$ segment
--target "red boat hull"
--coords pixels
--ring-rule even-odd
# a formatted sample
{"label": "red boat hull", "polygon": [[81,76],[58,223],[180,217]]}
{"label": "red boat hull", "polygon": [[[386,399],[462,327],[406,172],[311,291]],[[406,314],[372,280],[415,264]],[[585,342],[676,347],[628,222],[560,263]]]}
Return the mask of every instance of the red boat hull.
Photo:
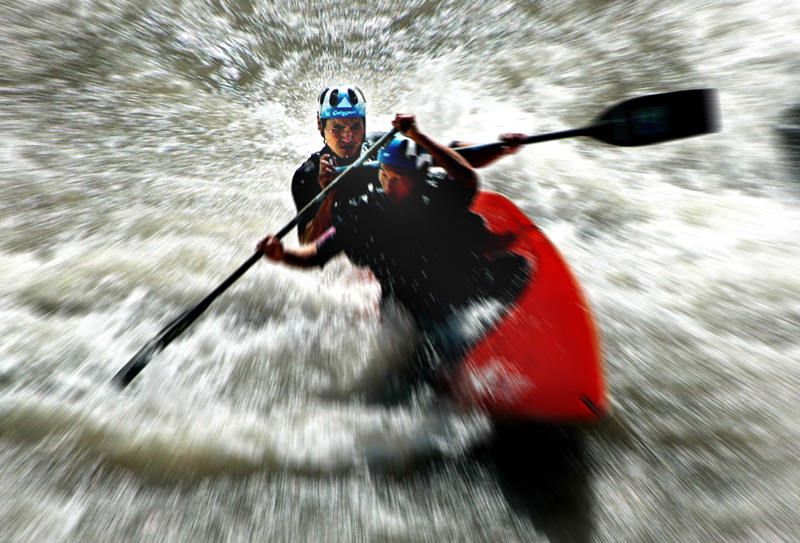
{"label": "red boat hull", "polygon": [[544,233],[511,202],[498,193],[478,192],[471,209],[483,217],[487,226],[503,240],[503,249],[522,255],[530,262],[532,272],[515,302],[494,328],[469,351],[448,379],[454,398],[464,405],[479,408],[499,419],[539,420],[549,422],[595,422],[606,416],[608,405],[600,344],[589,306],[577,282],[563,258]]}

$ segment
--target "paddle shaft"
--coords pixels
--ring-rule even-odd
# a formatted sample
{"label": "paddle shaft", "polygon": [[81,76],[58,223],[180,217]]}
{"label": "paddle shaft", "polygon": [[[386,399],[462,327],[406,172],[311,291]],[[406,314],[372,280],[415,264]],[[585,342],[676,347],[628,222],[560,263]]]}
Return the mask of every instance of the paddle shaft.
{"label": "paddle shaft", "polygon": [[[257,262],[261,259],[264,251],[258,250],[215,289],[195,306],[171,321],[122,368],[113,377],[112,382],[123,388],[129,384],[146,366],[152,357],[168,345],[197,319],[211,304],[218,297],[225,291]],[[351,170],[360,166],[396,135],[397,129],[393,128],[383,136],[362,156],[342,172],[305,206],[282,228],[275,235],[275,239],[281,239],[294,228],[302,217],[320,204],[328,195]]]}
{"label": "paddle shaft", "polygon": [[[522,144],[531,144],[574,137],[590,135],[590,130],[594,127],[587,127],[567,130],[537,135],[528,136],[521,141]],[[509,145],[501,141],[453,149],[458,152],[469,152],[490,150],[494,150]]]}
{"label": "paddle shaft", "polygon": [[[527,136],[521,143],[524,144],[530,144],[573,137],[590,135],[590,130],[596,127],[592,126],[590,127],[567,130],[544,134]],[[460,153],[469,152],[478,152],[498,149],[509,144],[501,141],[496,142],[455,148],[453,150]],[[366,163],[365,166],[374,167],[378,166],[377,162]],[[344,172],[347,167],[336,167],[337,172]],[[604,123],[597,126],[602,126]]]}

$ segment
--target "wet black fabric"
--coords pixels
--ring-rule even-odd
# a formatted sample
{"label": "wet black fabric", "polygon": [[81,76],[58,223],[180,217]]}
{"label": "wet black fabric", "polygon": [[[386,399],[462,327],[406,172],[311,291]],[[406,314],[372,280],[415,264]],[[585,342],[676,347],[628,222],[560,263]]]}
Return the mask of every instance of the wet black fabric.
{"label": "wet black fabric", "polygon": [[487,262],[482,253],[487,233],[480,217],[467,210],[470,192],[462,190],[452,179],[430,179],[421,193],[402,204],[391,204],[381,189],[372,189],[336,209],[333,222],[336,231],[318,244],[318,264],[322,264],[343,250],[354,264],[369,267],[382,286],[383,295],[393,297],[406,306],[415,318],[441,316],[482,294],[487,280]]}
{"label": "wet black fabric", "polygon": [[441,370],[457,360],[492,328],[518,297],[532,273],[529,262],[521,256],[505,251],[497,251],[486,257],[483,251],[488,247],[497,246],[481,217],[468,210],[470,193],[446,176],[430,176],[423,191],[406,204],[391,204],[381,189],[373,189],[339,206],[333,215],[333,228],[317,242],[317,264],[322,265],[340,252],[345,252],[354,264],[368,267],[380,282],[383,296],[382,307],[392,299],[406,307],[421,332],[421,343],[414,356],[413,362],[386,381],[387,387],[381,400],[402,401],[417,383],[427,382],[436,389],[440,383]]}
{"label": "wet black fabric", "polygon": [[[327,145],[312,155],[294,172],[291,188],[292,194],[296,208],[298,212],[311,202],[322,190],[318,182],[320,156],[324,154],[334,155],[333,151]],[[336,203],[345,202],[354,197],[367,191],[369,184],[375,179],[374,172],[370,172],[367,168],[357,168],[346,176],[338,185],[336,192]],[[307,225],[317,212],[318,205],[307,213],[298,223],[298,232],[304,232]],[[384,133],[369,133],[362,148],[362,154],[368,150]]]}

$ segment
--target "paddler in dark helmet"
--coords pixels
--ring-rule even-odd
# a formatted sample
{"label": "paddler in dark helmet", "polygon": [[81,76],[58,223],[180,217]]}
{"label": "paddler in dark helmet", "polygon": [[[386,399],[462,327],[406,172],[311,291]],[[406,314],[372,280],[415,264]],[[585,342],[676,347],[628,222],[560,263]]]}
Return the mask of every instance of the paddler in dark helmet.
{"label": "paddler in dark helmet", "polygon": [[[366,98],[360,88],[350,84],[342,84],[324,88],[318,98],[317,127],[324,141],[323,148],[310,156],[296,171],[292,180],[292,193],[296,209],[301,210],[318,195],[320,191],[336,178],[336,166],[349,166],[385,133],[377,132],[366,134]],[[360,169],[348,174],[347,180],[330,193],[315,212],[298,222],[298,238],[301,243],[310,243],[330,227],[335,206],[367,191],[371,183],[375,182],[374,176]],[[500,140],[507,143],[505,147],[464,154],[464,158],[474,167],[482,167],[490,164],[502,157],[516,152],[525,135],[508,133],[500,136]],[[454,141],[449,147],[466,147],[469,143]]]}
{"label": "paddler in dark helmet", "polygon": [[[336,207],[330,228],[312,242],[296,249],[286,249],[272,236],[267,236],[258,245],[268,259],[299,267],[320,267],[342,251],[355,264],[369,268],[381,284],[383,296],[393,298],[405,306],[418,324],[446,318],[453,311],[482,296],[503,297],[518,286],[525,273],[523,259],[514,262],[513,273],[500,278],[485,254],[492,235],[484,228],[482,219],[468,210],[478,186],[478,176],[467,160],[453,150],[435,141],[419,130],[414,115],[397,114],[392,124],[405,136],[395,138],[378,155],[380,166],[374,187]],[[436,175],[428,169],[433,163],[445,172]]]}

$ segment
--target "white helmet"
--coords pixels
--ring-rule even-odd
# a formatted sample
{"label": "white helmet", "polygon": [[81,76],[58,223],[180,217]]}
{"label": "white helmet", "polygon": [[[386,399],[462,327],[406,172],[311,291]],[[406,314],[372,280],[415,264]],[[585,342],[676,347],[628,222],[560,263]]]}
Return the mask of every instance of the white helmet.
{"label": "white helmet", "polygon": [[366,100],[364,94],[358,87],[347,85],[343,85],[326,88],[322,91],[319,97],[319,119],[366,117]]}

